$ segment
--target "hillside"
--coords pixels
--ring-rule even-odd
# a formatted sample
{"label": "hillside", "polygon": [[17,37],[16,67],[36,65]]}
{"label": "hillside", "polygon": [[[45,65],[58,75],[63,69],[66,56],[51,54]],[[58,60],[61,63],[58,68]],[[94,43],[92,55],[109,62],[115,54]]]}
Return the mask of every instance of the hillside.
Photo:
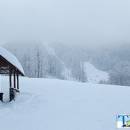
{"label": "hillside", "polygon": [[[98,68],[88,60],[91,58],[88,58],[88,51],[82,51],[82,49],[76,50],[78,49],[73,49],[68,47],[59,45],[60,48],[55,48],[54,46],[46,44],[39,43],[36,45],[37,44],[32,44],[30,48],[30,45],[31,43],[28,45],[24,43],[25,44],[18,45],[14,43],[12,44],[14,45],[10,46],[7,44],[5,44],[5,48],[10,51],[18,58],[22,65],[24,69],[26,75],[29,77],[38,78],[36,77],[45,78],[54,78],[68,80],[78,81],[83,82],[87,82],[87,81],[96,83],[105,82],[109,82],[110,77],[108,76],[109,74],[108,72]],[[22,50],[22,54],[21,52]]]}
{"label": "hillside", "polygon": [[[106,46],[105,47],[101,46],[97,47],[95,46],[91,47],[86,45],[70,45],[62,43],[48,43],[32,41],[26,41],[20,42],[16,41],[18,42],[13,42],[4,44],[3,47],[10,51],[11,52],[16,56],[22,65],[25,72],[26,76],[36,78],[48,78],[48,77],[60,79],[70,80],[74,80],[78,81],[83,82],[91,81],[96,83],[104,82],[104,76],[100,75],[103,71],[103,75],[105,75],[105,82],[109,83],[110,84],[126,86],[130,86],[130,79],[129,81],[130,73],[130,45],[126,44],[117,45],[112,47]],[[89,75],[87,71],[91,72],[89,68],[85,69],[84,66],[86,62],[90,64],[95,78],[95,68],[96,70],[97,68],[96,74],[98,71],[98,80],[94,78],[94,81],[92,81],[93,80],[93,76]],[[106,81],[106,80],[108,76],[106,75],[109,75],[109,80]]]}
{"label": "hillside", "polygon": [[7,129],[16,130],[116,130],[116,115],[118,114],[129,113],[129,96],[130,88],[128,87],[115,86],[105,85],[92,84],[88,83],[81,83],[69,81],[65,81],[54,79],[42,79],[24,78],[20,80],[21,84],[21,93],[17,97],[15,102],[8,103],[6,104],[0,103],[0,128],[3,130],[9,130]]}

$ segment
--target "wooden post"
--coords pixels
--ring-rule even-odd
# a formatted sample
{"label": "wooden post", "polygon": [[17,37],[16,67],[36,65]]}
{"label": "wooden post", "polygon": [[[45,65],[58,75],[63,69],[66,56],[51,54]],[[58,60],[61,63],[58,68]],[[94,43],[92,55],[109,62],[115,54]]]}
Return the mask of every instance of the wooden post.
{"label": "wooden post", "polygon": [[12,70],[10,68],[9,73],[9,83],[11,89],[12,86]]}
{"label": "wooden post", "polygon": [[10,67],[9,69],[9,82],[10,86],[9,91],[9,95],[10,99],[8,100],[12,101],[13,97],[12,96],[12,87],[13,89],[12,82],[12,73],[13,71]]}
{"label": "wooden post", "polygon": [[15,73],[15,69],[14,71],[14,88],[16,88],[16,82]]}
{"label": "wooden post", "polygon": [[19,91],[19,76],[17,71],[17,88]]}

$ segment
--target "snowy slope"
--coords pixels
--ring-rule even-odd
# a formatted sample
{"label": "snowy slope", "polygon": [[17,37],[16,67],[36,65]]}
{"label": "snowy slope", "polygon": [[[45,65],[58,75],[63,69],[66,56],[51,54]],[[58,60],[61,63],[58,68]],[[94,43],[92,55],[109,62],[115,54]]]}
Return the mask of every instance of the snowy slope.
{"label": "snowy slope", "polygon": [[34,79],[24,78],[20,80],[21,86],[21,93],[17,98],[15,102],[4,104],[0,103],[0,129],[3,130],[9,130],[7,129],[14,130],[116,130],[116,114],[128,113],[130,112],[129,108],[130,108],[129,102],[130,92],[130,88],[128,87],[115,86],[105,85],[92,84],[88,83],[81,83],[69,81],[56,80],[48,79]]}
{"label": "snowy slope", "polygon": [[85,62],[84,64],[84,68],[85,72],[88,82],[93,83],[107,82],[109,79],[109,74],[106,72],[99,70],[94,66],[90,63],[89,62]]}
{"label": "snowy slope", "polygon": [[55,57],[59,62],[59,64],[60,62],[63,68],[61,75],[62,75],[64,79],[69,80],[74,80],[74,78],[73,78],[71,70],[67,68],[65,64],[56,54],[54,49],[47,44],[44,44],[44,46],[46,49],[49,55],[51,55]]}
{"label": "snowy slope", "polygon": [[[95,66],[88,62],[84,62],[83,65],[84,63],[84,68],[83,68],[87,78],[87,81],[91,83],[95,83],[106,82],[109,80],[109,74],[106,72],[100,70],[95,67]],[[69,80],[76,80],[74,76],[73,78],[72,71],[71,73],[72,70],[66,67],[65,63],[59,58],[55,52],[55,50],[47,44],[44,44],[44,46],[46,49],[48,53],[48,54],[54,56],[61,64],[63,68],[62,73],[62,77],[63,75],[64,79]]]}

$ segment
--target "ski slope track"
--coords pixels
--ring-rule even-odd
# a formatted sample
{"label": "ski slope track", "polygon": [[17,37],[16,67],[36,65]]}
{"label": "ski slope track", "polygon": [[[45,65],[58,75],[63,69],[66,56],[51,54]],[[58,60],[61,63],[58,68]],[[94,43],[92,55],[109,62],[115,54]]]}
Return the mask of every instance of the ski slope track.
{"label": "ski slope track", "polygon": [[116,130],[116,115],[119,114],[130,113],[130,107],[129,103],[130,93],[130,88],[128,87],[117,86],[105,85],[94,84],[88,83],[81,83],[70,81],[65,81],[54,79],[42,79],[24,78],[20,78],[21,89],[21,93],[17,96],[16,100],[9,103],[0,103],[0,129],[3,130],[62,130]]}

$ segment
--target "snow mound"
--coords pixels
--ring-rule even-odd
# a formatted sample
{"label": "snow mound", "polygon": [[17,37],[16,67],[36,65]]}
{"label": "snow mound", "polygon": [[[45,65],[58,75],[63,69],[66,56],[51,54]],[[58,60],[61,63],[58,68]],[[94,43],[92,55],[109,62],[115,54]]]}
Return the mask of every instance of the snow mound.
{"label": "snow mound", "polygon": [[107,82],[109,80],[109,76],[108,73],[97,69],[91,64],[89,62],[85,62],[84,64],[84,68],[85,72],[88,82],[94,83]]}

